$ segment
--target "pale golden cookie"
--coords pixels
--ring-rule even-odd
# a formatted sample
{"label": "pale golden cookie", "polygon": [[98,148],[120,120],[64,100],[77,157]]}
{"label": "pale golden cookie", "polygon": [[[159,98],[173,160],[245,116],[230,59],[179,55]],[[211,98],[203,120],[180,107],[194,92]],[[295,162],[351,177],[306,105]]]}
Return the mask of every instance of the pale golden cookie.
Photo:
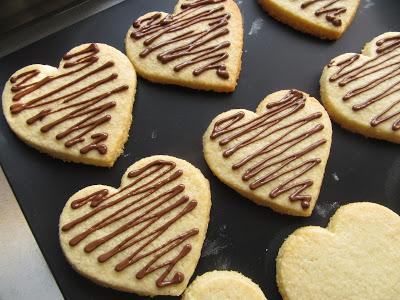
{"label": "pale golden cookie", "polygon": [[400,143],[400,32],[389,32],[381,35],[366,44],[361,54],[347,53],[334,58],[324,69],[320,81],[321,99],[330,116],[343,127],[349,130],[366,136],[385,140],[396,143]]}
{"label": "pale golden cookie", "polygon": [[259,286],[243,275],[234,271],[211,271],[213,272],[208,272],[196,278],[185,291],[182,297],[182,300],[244,300],[267,300]]}
{"label": "pale golden cookie", "polygon": [[288,237],[281,247],[277,259],[277,281],[280,292],[284,300],[319,300],[323,299],[340,300],[391,300],[398,299],[400,292],[400,217],[395,213],[386,207],[373,203],[364,202],[348,204],[338,209],[331,219],[327,228],[312,226],[300,228]]}
{"label": "pale golden cookie", "polygon": [[121,187],[117,189],[102,185],[89,186],[75,193],[67,202],[60,217],[59,234],[62,249],[67,259],[76,271],[99,284],[116,289],[148,296],[163,295],[180,295],[186,287],[196,267],[204,240],[208,225],[211,202],[209,183],[199,170],[186,161],[170,156],[158,155],[142,159],[130,166],[122,178]]}
{"label": "pale golden cookie", "polygon": [[12,75],[5,85],[2,98],[3,112],[10,127],[21,140],[42,152],[63,160],[95,165],[111,167],[123,150],[132,121],[132,110],[136,88],[136,73],[127,57],[115,48],[104,44],[94,43],[77,46],[69,51],[63,58],[58,69],[51,66],[37,64],[24,67]]}
{"label": "pale golden cookie", "polygon": [[261,5],[271,16],[284,23],[285,23],[298,30],[321,38],[334,40],[339,39],[350,25],[356,13],[360,0],[258,0]]}
{"label": "pale golden cookie", "polygon": [[259,105],[255,113],[247,110],[235,109],[218,115],[211,123],[203,137],[203,149],[206,161],[214,174],[223,182],[247,198],[261,205],[269,207],[278,212],[299,216],[310,216],[318,197],[330,148],[332,136],[331,122],[325,110],[319,102],[305,93],[295,90],[282,90],[266,97]]}
{"label": "pale golden cookie", "polygon": [[232,0],[179,0],[172,15],[162,12],[149,12],[135,21],[128,31],[125,41],[127,55],[134,65],[139,75],[149,80],[160,83],[180,85],[196,89],[209,90],[220,92],[231,92],[235,90],[241,67],[241,60],[243,44],[243,24],[240,11],[236,3]]}

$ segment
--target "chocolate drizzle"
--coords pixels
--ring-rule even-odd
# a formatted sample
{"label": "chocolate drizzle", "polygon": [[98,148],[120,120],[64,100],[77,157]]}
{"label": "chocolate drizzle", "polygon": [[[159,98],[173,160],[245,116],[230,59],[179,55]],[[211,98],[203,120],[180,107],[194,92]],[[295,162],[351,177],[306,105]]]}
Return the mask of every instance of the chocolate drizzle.
{"label": "chocolate drizzle", "polygon": [[[330,82],[337,82],[338,86],[343,87],[350,83],[354,85],[361,80],[369,80],[366,84],[359,85],[348,92],[343,96],[343,100],[346,101],[357,96],[362,96],[364,93],[376,91],[374,96],[365,96],[363,102],[355,104],[351,107],[355,111],[359,111],[368,107],[376,102],[384,100],[388,97],[400,91],[400,35],[396,35],[391,37],[379,39],[376,43],[376,50],[377,56],[362,63],[358,63],[360,56],[358,53],[338,62],[331,61],[328,67],[338,67],[337,71],[329,78]],[[391,101],[386,108],[371,120],[370,125],[374,127],[387,121],[394,119],[392,127],[393,132],[400,129],[400,105],[400,95]],[[385,86],[388,81],[392,81],[391,85]]]}
{"label": "chocolate drizzle", "polygon": [[[117,105],[115,101],[104,102],[104,100],[115,94],[126,91],[129,87],[125,84],[109,91],[100,93],[92,98],[76,100],[79,98],[97,89],[101,91],[103,85],[116,79],[119,74],[111,73],[98,80],[79,89],[72,90],[76,85],[113,67],[115,62],[108,61],[98,66],[94,65],[100,60],[96,54],[100,51],[97,45],[92,43],[82,50],[64,55],[63,60],[63,68],[72,70],[53,76],[48,76],[32,82],[41,72],[36,69],[21,73],[10,78],[12,85],[11,90],[14,94],[12,99],[15,103],[10,106],[11,114],[16,115],[26,110],[43,108],[33,116],[29,117],[26,122],[29,126],[38,122],[42,122],[50,115],[66,111],[66,113],[39,128],[42,133],[46,133],[61,124],[69,120],[78,119],[75,124],[55,136],[58,141],[68,137],[64,144],[68,148],[85,141],[88,135],[99,126],[110,121],[111,116],[105,113]],[[107,153],[107,146],[103,143],[108,139],[108,134],[104,132],[90,134],[92,142],[82,147],[79,152],[84,155],[93,150],[103,155]],[[41,89],[46,87],[49,91],[39,96],[35,96],[21,103],[22,99]],[[47,85],[58,80],[62,84],[56,87]],[[72,74],[80,74],[75,79],[67,80]],[[88,68],[94,66],[91,70],[84,73]],[[71,136],[76,132],[76,136]]]}
{"label": "chocolate drizzle", "polygon": [[321,2],[326,3],[315,11],[315,16],[325,15],[326,20],[336,27],[340,27],[342,25],[342,21],[339,16],[347,11],[347,8],[344,6],[336,6],[335,4],[342,1],[343,0],[309,0],[307,1],[302,3],[300,7],[302,8],[300,9],[305,9],[313,4]]}
{"label": "chocolate drizzle", "polygon": [[[160,13],[156,13],[148,17],[136,20],[133,24],[134,31],[130,34],[132,39],[137,40],[144,38],[143,44],[146,48],[138,55],[143,59],[156,50],[165,49],[157,55],[157,59],[163,64],[165,64],[184,57],[189,57],[174,66],[173,70],[177,72],[190,66],[195,65],[201,65],[193,70],[193,75],[197,76],[209,70],[215,69],[217,75],[221,78],[226,79],[230,78],[226,66],[223,62],[230,56],[224,49],[230,47],[231,43],[228,41],[213,43],[214,40],[229,34],[228,25],[230,14],[225,12],[225,5],[217,5],[227,0],[195,0],[186,2],[181,5],[182,12],[174,14],[170,14],[164,17]],[[196,24],[206,23],[207,21],[209,28],[202,30],[198,30],[189,27]],[[161,42],[156,41],[171,33],[174,34],[170,37],[165,37]],[[176,43],[181,43],[177,47]]]}
{"label": "chocolate drizzle", "polygon": [[[88,227],[79,228],[79,233],[68,242],[71,247],[76,246],[97,231],[110,226],[114,226],[115,222],[123,220],[119,227],[97,239],[91,241],[84,246],[84,251],[89,254],[100,246],[104,245],[102,252],[98,257],[99,263],[103,263],[118,254],[124,252],[124,258],[115,265],[115,271],[120,272],[142,260],[148,258],[147,264],[136,273],[136,278],[141,279],[160,269],[164,270],[156,281],[156,286],[161,287],[181,283],[184,279],[184,274],[178,271],[169,276],[176,264],[190,252],[192,247],[187,241],[200,232],[197,228],[189,229],[166,241],[163,234],[184,216],[194,210],[197,206],[197,201],[191,200],[187,196],[181,195],[185,191],[185,186],[181,184],[176,184],[172,187],[167,187],[183,175],[183,170],[177,170],[175,162],[163,160],[154,160],[143,167],[128,173],[128,178],[133,179],[130,183],[116,192],[111,193],[106,189],[101,189],[85,197],[77,199],[71,202],[71,209],[78,209],[90,203],[90,210],[76,219],[62,226],[61,230],[66,232],[93,218],[102,212],[105,216]],[[177,256],[159,263],[161,258],[177,248]],[[115,246],[108,245],[109,241],[115,241]],[[119,237],[124,234],[124,238]]]}
{"label": "chocolate drizzle", "polygon": [[[288,119],[304,108],[306,99],[301,91],[291,90],[281,100],[267,105],[267,111],[259,116],[248,121],[241,121],[245,116],[244,112],[239,111],[229,116],[216,121],[210,137],[213,140],[220,137],[219,146],[230,146],[223,151],[223,157],[228,158],[241,149],[260,141],[269,138],[262,146],[245,157],[233,164],[232,169],[237,170],[247,165],[247,169],[243,173],[242,180],[247,182],[253,180],[249,185],[250,190],[254,190],[287,174],[294,174],[271,190],[269,197],[274,198],[286,192],[294,190],[288,198],[292,201],[300,201],[304,210],[310,206],[311,196],[302,193],[314,183],[309,179],[301,181],[297,180],[322,161],[318,158],[300,159],[305,155],[326,143],[326,139],[321,139],[308,145],[301,150],[289,153],[293,147],[305,141],[310,137],[322,131],[324,126],[319,123],[311,127],[310,123],[320,118],[322,113],[318,112],[290,121]],[[280,124],[285,120],[289,121],[284,125]],[[307,129],[301,130],[305,125]],[[295,165],[298,160],[299,164]]]}

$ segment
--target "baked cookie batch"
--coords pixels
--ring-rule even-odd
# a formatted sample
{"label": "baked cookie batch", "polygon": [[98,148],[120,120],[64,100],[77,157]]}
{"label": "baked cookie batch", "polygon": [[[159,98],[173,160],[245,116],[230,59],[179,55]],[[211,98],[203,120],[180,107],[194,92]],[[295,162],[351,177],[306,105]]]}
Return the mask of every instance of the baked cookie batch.
{"label": "baked cookie batch", "polygon": [[[150,12],[136,19],[125,36],[126,56],[112,46],[96,43],[77,46],[63,56],[58,68],[37,64],[24,67],[13,74],[5,85],[2,97],[3,112],[12,131],[24,142],[42,152],[63,160],[100,166],[111,167],[123,150],[132,121],[132,112],[136,89],[136,73],[151,81],[219,92],[234,92],[240,72],[243,43],[243,23],[239,8],[233,0],[179,0],[173,13]],[[306,93],[296,89],[280,90],[265,97],[254,112],[242,109],[234,109],[221,113],[212,120],[203,137],[204,158],[214,175],[245,198],[284,214],[306,217],[311,215],[320,191],[332,141],[331,119],[347,129],[365,136],[400,143],[400,32],[388,32],[377,37],[365,45],[361,53],[346,53],[332,59],[324,69],[320,81],[321,102]],[[77,272],[99,284],[119,290],[150,296],[163,295],[182,296],[182,300],[219,299],[267,299],[260,288],[248,278],[234,271],[212,271],[199,276],[187,287],[200,257],[210,217],[211,201],[210,185],[199,169],[181,159],[165,155],[156,155],[136,161],[124,174],[119,188],[101,185],[88,186],[69,197],[60,216],[59,237],[65,257]],[[281,246],[276,262],[277,283],[283,299],[396,299],[400,294],[400,217],[389,209],[374,203],[364,202],[345,205],[337,210],[327,228],[309,226],[296,230]],[[360,0],[259,0],[261,6],[273,17],[301,31],[326,39],[338,39],[352,22]]]}

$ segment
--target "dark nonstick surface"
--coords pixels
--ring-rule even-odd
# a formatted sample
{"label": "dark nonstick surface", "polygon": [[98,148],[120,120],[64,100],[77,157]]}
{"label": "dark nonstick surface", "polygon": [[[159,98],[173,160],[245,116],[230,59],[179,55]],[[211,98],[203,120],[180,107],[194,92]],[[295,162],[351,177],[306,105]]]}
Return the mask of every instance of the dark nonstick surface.
{"label": "dark nonstick surface", "polygon": [[[337,207],[350,202],[369,201],[380,203],[400,213],[400,154],[398,145],[362,137],[334,126],[332,147],[319,199],[311,218],[303,218],[284,216],[250,202],[217,180],[208,168],[202,156],[202,135],[214,116],[232,108],[254,109],[267,94],[282,89],[297,88],[319,98],[319,78],[323,67],[332,58],[344,52],[359,52],[365,43],[381,33],[400,30],[399,18],[400,2],[395,0],[363,1],[352,25],[342,38],[335,42],[323,41],[298,32],[272,19],[252,0],[238,1],[244,18],[244,48],[242,70],[237,89],[233,94],[222,94],[192,90],[175,86],[166,86],[139,79],[134,114],[134,121],[125,150],[112,169],[102,168],[62,162],[40,153],[21,142],[10,130],[3,116],[0,117],[0,161],[40,247],[66,299],[143,299],[138,296],[101,287],[78,275],[64,259],[58,240],[58,219],[60,213],[68,197],[85,186],[100,183],[117,187],[125,170],[138,159],[155,154],[166,154],[183,158],[200,168],[211,184],[213,202],[209,227],[201,259],[193,276],[215,269],[228,269],[240,271],[259,284],[269,299],[280,299],[275,279],[275,258],[282,241],[296,228],[307,225],[325,225]],[[133,20],[148,11],[172,11],[176,0],[135,0],[122,3],[35,43],[0,60],[0,81],[2,86],[12,73],[24,66],[35,63],[58,65],[61,56],[71,48],[82,43],[93,42],[106,43],[124,51],[124,36]]]}

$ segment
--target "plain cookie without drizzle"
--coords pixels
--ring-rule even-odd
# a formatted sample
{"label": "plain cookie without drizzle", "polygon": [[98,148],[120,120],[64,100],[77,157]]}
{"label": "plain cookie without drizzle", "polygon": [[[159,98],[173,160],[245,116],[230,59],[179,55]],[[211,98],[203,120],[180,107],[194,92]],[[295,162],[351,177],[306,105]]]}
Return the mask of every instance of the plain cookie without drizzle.
{"label": "plain cookie without drizzle", "polygon": [[165,295],[179,296],[184,291],[196,267],[204,240],[208,225],[211,202],[209,183],[199,170],[186,161],[170,156],[158,155],[142,159],[130,166],[123,176],[120,188],[98,185],[89,186],[75,193],[67,202],[60,216],[59,233],[61,247],[68,261],[77,272],[99,284],[119,290],[148,296]]}
{"label": "plain cookie without drizzle", "polygon": [[174,84],[196,89],[209,90],[220,92],[231,92],[235,90],[241,67],[241,60],[243,44],[243,27],[241,13],[236,3],[232,0],[179,0],[172,15],[162,12],[150,12],[138,18],[129,29],[125,39],[126,52],[139,75],[151,81],[168,84]]}
{"label": "plain cookie without drizzle", "polygon": [[260,287],[245,276],[237,272],[231,271],[211,271],[213,272],[208,272],[196,278],[185,291],[182,297],[182,300],[244,300],[267,300]]}
{"label": "plain cookie without drizzle", "polygon": [[108,45],[96,43],[77,46],[65,54],[58,68],[46,65],[37,64],[24,67],[13,74],[5,85],[2,97],[3,112],[8,123],[13,132],[26,143],[42,152],[63,160],[101,166],[111,167],[122,152],[127,139],[132,120],[132,110],[136,88],[136,73],[128,58],[118,50]]}
{"label": "plain cookie without drizzle", "polygon": [[349,130],[363,135],[396,143],[400,143],[400,32],[389,32],[381,35],[366,44],[361,54],[351,53],[343,54],[333,59],[324,69],[320,81],[321,99],[331,118],[343,127]]}
{"label": "plain cookie without drizzle", "polygon": [[323,299],[370,300],[391,300],[398,299],[400,294],[400,216],[386,207],[374,203],[364,202],[362,203],[353,203],[340,207],[332,217],[326,229],[315,226],[309,226],[298,229],[288,237],[281,247],[276,261],[277,279],[279,290],[284,300],[319,300]]}
{"label": "plain cookie without drizzle", "polygon": [[213,119],[203,137],[203,150],[206,161],[213,173],[223,182],[247,198],[261,205],[269,207],[278,212],[298,216],[310,216],[317,200],[329,154],[332,136],[331,123],[327,113],[319,102],[314,98],[303,92],[296,90],[282,90],[269,95],[260,103],[255,113],[247,110],[235,109],[222,113]]}
{"label": "plain cookie without drizzle", "polygon": [[350,25],[356,13],[360,0],[259,0],[260,5],[273,17],[282,22],[298,30],[321,38],[334,40],[339,39]]}

